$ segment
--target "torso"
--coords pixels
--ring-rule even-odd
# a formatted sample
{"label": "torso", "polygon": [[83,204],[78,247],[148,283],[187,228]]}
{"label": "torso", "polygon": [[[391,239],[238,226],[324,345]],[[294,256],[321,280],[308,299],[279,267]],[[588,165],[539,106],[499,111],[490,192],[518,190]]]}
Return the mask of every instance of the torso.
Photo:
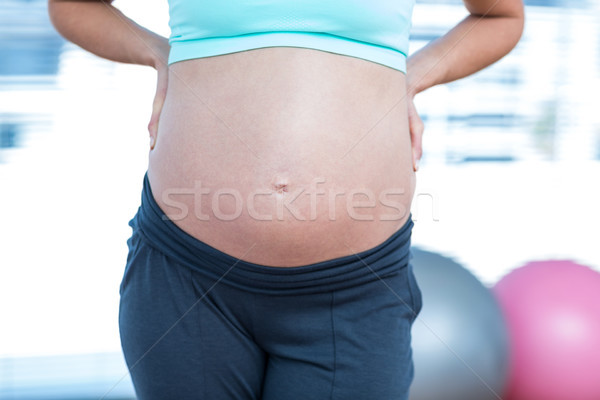
{"label": "torso", "polygon": [[155,199],[169,218],[190,235],[232,256],[263,265],[286,267],[310,264],[366,250],[384,241],[407,221],[415,185],[405,99],[405,75],[399,71],[360,59],[301,48],[265,48],[220,56],[178,62],[170,65],[168,93],[160,119],[156,146],[150,153],[148,175]]}

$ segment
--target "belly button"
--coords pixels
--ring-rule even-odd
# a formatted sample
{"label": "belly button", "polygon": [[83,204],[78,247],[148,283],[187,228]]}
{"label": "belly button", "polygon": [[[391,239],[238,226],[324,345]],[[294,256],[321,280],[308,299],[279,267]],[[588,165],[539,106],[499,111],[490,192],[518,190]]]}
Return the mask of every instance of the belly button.
{"label": "belly button", "polygon": [[276,176],[271,182],[272,186],[275,190],[276,192],[281,194],[285,192],[288,192],[289,188],[289,184],[288,179],[285,178],[280,176]]}
{"label": "belly button", "polygon": [[279,193],[289,192],[288,191],[288,185],[285,183],[276,183],[274,184],[275,190]]}

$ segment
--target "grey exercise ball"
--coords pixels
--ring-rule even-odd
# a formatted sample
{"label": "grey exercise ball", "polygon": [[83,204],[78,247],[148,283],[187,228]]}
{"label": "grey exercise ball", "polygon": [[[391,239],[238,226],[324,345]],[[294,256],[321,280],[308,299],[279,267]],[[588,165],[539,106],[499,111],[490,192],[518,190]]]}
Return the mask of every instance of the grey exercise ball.
{"label": "grey exercise ball", "polygon": [[497,400],[502,397],[507,378],[509,348],[507,327],[499,306],[490,290],[483,285],[477,278],[460,265],[449,258],[413,247],[411,263],[423,296],[423,309],[412,327],[412,339],[415,370],[415,378],[411,389],[410,400]]}

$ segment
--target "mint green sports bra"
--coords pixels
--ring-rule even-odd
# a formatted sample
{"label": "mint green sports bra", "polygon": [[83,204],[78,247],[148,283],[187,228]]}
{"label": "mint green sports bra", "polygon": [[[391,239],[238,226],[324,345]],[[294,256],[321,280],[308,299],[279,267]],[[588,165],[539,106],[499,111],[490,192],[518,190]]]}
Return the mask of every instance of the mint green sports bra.
{"label": "mint green sports bra", "polygon": [[405,72],[412,12],[415,0],[221,0],[169,0],[170,26],[171,30],[169,64],[184,60],[207,57],[266,47],[299,47],[315,49],[363,59],[384,65]]}

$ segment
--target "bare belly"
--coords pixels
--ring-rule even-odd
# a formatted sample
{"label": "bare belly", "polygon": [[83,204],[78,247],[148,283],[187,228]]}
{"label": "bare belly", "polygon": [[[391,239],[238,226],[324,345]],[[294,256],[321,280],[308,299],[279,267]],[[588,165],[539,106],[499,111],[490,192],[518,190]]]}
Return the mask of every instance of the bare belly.
{"label": "bare belly", "polygon": [[383,242],[407,221],[415,185],[405,100],[405,76],[401,72],[363,60],[301,48],[267,48],[221,56],[180,62],[170,65],[167,97],[160,119],[156,145],[150,153],[148,175],[155,199],[169,218],[182,229],[199,240],[237,258],[262,265],[287,267],[305,265],[366,250]]}

